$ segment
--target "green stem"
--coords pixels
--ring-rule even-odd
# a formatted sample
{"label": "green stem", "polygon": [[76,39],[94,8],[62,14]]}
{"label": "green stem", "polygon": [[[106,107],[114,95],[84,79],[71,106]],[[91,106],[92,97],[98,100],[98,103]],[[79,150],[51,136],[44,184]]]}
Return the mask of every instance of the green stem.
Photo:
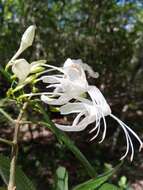
{"label": "green stem", "polygon": [[7,144],[11,146],[13,145],[13,142],[2,138],[0,138],[0,142]]}
{"label": "green stem", "polygon": [[27,107],[28,103],[29,102],[25,102],[23,105],[23,106],[15,123],[16,123],[15,126],[14,132],[13,143],[11,160],[10,167],[10,174],[8,186],[8,190],[14,190],[16,189],[15,176],[16,168],[16,164],[18,152],[18,140],[19,132],[21,124],[20,122]]}
{"label": "green stem", "polygon": [[1,108],[0,109],[0,113],[4,115],[5,117],[6,118],[11,122],[14,124],[15,124],[15,122],[10,115]]}

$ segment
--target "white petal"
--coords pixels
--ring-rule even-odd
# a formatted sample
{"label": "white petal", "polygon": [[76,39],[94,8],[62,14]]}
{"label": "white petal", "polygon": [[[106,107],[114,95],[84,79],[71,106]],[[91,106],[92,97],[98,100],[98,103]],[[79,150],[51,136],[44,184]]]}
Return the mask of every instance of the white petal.
{"label": "white petal", "polygon": [[79,123],[80,118],[85,114],[84,110],[83,112],[80,112],[75,118],[72,125],[75,126]]}
{"label": "white petal", "polygon": [[83,122],[79,124],[74,126],[75,125],[65,125],[55,124],[57,128],[58,128],[64,131],[71,131],[76,132],[74,131],[78,132],[76,131],[81,131],[85,129],[86,128],[88,124],[86,122],[88,121],[89,124],[89,118],[87,117],[83,119],[84,121]]}
{"label": "white petal", "polygon": [[84,130],[87,126],[95,121],[95,117],[93,116],[89,116],[91,115],[87,116],[79,122],[78,126],[77,124],[78,131],[80,131]]}
{"label": "white petal", "polygon": [[109,105],[100,91],[97,87],[93,86],[89,86],[88,92],[94,104],[97,104],[101,108],[104,115],[105,116],[109,115],[111,114],[111,110]]}
{"label": "white petal", "polygon": [[59,83],[61,80],[61,78],[57,77],[53,75],[54,76],[45,76],[40,78],[42,79],[44,83]]}
{"label": "white petal", "polygon": [[78,131],[76,126],[64,125],[62,125],[55,123],[55,126],[61,130],[66,131],[72,132],[73,131]]}
{"label": "white petal", "polygon": [[19,60],[15,60],[13,65],[12,66],[12,70],[14,74],[15,74],[17,78],[19,78],[20,81],[25,80],[23,79],[27,79],[26,78],[30,72],[30,64],[24,59],[17,59]]}
{"label": "white petal", "polygon": [[77,113],[81,112],[85,110],[85,108],[83,104],[84,103],[67,103],[67,104],[60,107],[60,110],[61,114],[66,115],[66,114]]}
{"label": "white petal", "polygon": [[72,65],[73,64],[72,59],[68,58],[65,62],[63,67],[66,68],[64,67],[68,67]]}
{"label": "white petal", "polygon": [[85,71],[87,71],[87,73],[88,73],[90,77],[94,78],[98,78],[99,77],[99,73],[98,72],[94,72],[94,69],[93,71],[92,67],[85,63],[82,63],[82,66]]}
{"label": "white petal", "polygon": [[49,98],[48,96],[42,95],[41,98],[42,101],[50,105],[62,105],[68,102],[71,98],[63,94],[63,96],[62,94],[59,98],[55,99]]}

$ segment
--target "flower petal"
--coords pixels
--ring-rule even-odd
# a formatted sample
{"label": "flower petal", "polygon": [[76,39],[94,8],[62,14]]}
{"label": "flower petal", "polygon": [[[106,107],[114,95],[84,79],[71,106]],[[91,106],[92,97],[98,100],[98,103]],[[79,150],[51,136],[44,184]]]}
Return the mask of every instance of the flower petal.
{"label": "flower petal", "polygon": [[59,83],[61,80],[61,78],[57,77],[53,75],[54,76],[47,76],[41,77],[42,81],[45,83]]}
{"label": "flower petal", "polygon": [[68,102],[71,98],[67,96],[64,94],[62,95],[57,99],[53,99],[47,96],[43,95],[41,96],[41,100],[46,103],[50,105],[62,105]]}
{"label": "flower petal", "polygon": [[60,113],[64,115],[73,113],[77,113],[81,112],[85,110],[84,104],[82,103],[67,103],[67,104],[60,107]]}
{"label": "flower petal", "polygon": [[69,131],[69,132],[73,131],[77,131],[77,127],[75,126],[67,125],[63,125],[55,123],[55,126],[61,130],[64,131]]}
{"label": "flower petal", "polygon": [[102,111],[104,116],[110,115],[111,114],[111,110],[109,105],[100,91],[96,86],[89,86],[88,92],[94,104],[98,104],[96,105],[100,106],[100,108]]}
{"label": "flower petal", "polygon": [[30,72],[30,64],[24,59],[17,59],[19,60],[15,60],[13,65],[12,66],[12,70],[13,72],[20,81],[25,80],[23,79],[27,79],[26,78]]}

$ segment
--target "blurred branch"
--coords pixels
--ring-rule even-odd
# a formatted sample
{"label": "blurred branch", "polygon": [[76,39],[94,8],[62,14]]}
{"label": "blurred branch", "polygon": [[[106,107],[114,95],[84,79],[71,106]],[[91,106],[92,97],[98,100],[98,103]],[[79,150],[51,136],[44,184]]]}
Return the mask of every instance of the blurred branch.
{"label": "blurred branch", "polygon": [[5,118],[9,119],[8,120],[14,124],[15,124],[14,118],[13,120],[12,117],[6,112],[1,108],[0,109],[0,113],[5,116]]}
{"label": "blurred branch", "polygon": [[11,146],[13,145],[13,142],[2,138],[0,138],[0,142],[4,143]]}

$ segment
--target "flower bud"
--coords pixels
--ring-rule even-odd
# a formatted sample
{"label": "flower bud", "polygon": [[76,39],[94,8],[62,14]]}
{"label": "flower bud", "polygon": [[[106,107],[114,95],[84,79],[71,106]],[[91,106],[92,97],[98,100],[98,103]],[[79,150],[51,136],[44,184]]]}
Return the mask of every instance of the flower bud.
{"label": "flower bud", "polygon": [[20,46],[17,52],[16,53],[11,59],[8,63],[6,67],[8,68],[8,67],[12,65],[12,61],[16,59],[23,51],[32,45],[34,39],[36,26],[34,25],[32,25],[28,27],[24,33],[22,37]]}
{"label": "flower bud", "polygon": [[31,66],[30,73],[35,73],[42,72],[44,69],[45,68],[41,66],[47,62],[46,60],[37,60],[39,61],[35,61],[31,63]]}
{"label": "flower bud", "polygon": [[32,67],[30,73],[32,73],[32,74],[41,72],[45,70],[45,68],[43,67],[37,66],[39,67]]}
{"label": "flower bud", "polygon": [[21,40],[21,46],[26,49],[27,48],[32,45],[34,39],[36,26],[35,25],[31,25],[31,27],[30,25],[24,33]]}

